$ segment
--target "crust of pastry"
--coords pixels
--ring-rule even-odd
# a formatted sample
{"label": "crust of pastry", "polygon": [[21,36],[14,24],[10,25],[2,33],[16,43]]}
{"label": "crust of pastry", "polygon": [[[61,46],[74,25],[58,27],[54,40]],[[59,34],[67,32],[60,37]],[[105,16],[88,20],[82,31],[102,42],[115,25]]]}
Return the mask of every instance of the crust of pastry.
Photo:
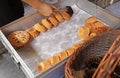
{"label": "crust of pastry", "polygon": [[50,67],[50,64],[48,60],[46,60],[38,64],[38,71],[40,72],[45,70]]}
{"label": "crust of pastry", "polygon": [[62,60],[66,58],[67,56],[67,55],[66,51],[64,51],[57,54],[57,55],[59,58],[59,60]]}
{"label": "crust of pastry", "polygon": [[59,23],[57,19],[53,16],[52,16],[48,18],[51,23],[55,26],[58,26]]}
{"label": "crust of pastry", "polygon": [[94,24],[96,28],[103,27],[104,25],[102,22],[98,21],[97,21],[92,24]]}
{"label": "crust of pastry", "polygon": [[102,26],[104,27],[100,27],[98,28],[89,35],[92,36],[97,36],[95,35],[100,34],[104,32],[109,30],[111,28],[107,26]]}
{"label": "crust of pastry", "polygon": [[35,28],[37,31],[42,32],[46,32],[47,30],[45,26],[41,23],[36,23],[38,24],[35,24],[33,28]]}
{"label": "crust of pastry", "polygon": [[59,57],[57,56],[53,56],[48,59],[48,60],[51,66],[52,65],[53,65],[59,62]]}
{"label": "crust of pastry", "polygon": [[80,44],[76,44],[71,47],[72,48],[76,50],[81,46]]}
{"label": "crust of pastry", "polygon": [[90,33],[90,29],[87,27],[82,27],[78,29],[77,33],[80,38],[84,38],[84,39],[88,37]]}
{"label": "crust of pastry", "polygon": [[86,23],[84,27],[88,27],[91,33],[92,32],[97,28],[93,23],[87,23],[87,25]]}
{"label": "crust of pastry", "polygon": [[70,13],[69,15],[66,11],[62,11],[61,13],[62,17],[66,20],[69,20],[71,18]]}
{"label": "crust of pastry", "polygon": [[99,20],[95,17],[93,16],[91,17],[90,17],[86,19],[86,23],[93,23]]}
{"label": "crust of pastry", "polygon": [[18,48],[22,47],[26,44],[27,44],[30,39],[30,37],[29,33],[28,33],[24,31],[17,31],[10,33],[8,37],[8,39],[13,46]]}
{"label": "crust of pastry", "polygon": [[61,14],[59,13],[57,13],[54,15],[56,19],[60,22],[62,22],[64,20]]}
{"label": "crust of pastry", "polygon": [[66,50],[68,55],[69,55],[69,56],[75,52],[75,49],[71,48],[70,48]]}
{"label": "crust of pastry", "polygon": [[47,29],[51,29],[52,27],[52,26],[51,22],[47,19],[43,19],[41,22]]}
{"label": "crust of pastry", "polygon": [[93,32],[93,33],[90,34],[90,36],[94,37],[94,36],[98,35],[97,34]]}
{"label": "crust of pastry", "polygon": [[31,38],[36,38],[39,34],[39,32],[34,28],[30,28],[26,30],[29,34],[30,34]]}

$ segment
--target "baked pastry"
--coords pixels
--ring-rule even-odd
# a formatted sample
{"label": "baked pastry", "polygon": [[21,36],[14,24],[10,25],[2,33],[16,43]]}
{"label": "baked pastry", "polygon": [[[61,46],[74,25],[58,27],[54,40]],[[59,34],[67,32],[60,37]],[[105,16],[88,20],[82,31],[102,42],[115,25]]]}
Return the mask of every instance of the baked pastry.
{"label": "baked pastry", "polygon": [[57,56],[53,56],[48,59],[48,60],[51,66],[57,63],[58,61],[59,63],[59,57]]}
{"label": "baked pastry", "polygon": [[67,56],[67,55],[66,51],[64,51],[57,54],[57,55],[59,58],[59,60],[62,60],[66,58]]}
{"label": "baked pastry", "polygon": [[98,28],[102,30],[102,32],[103,32],[107,31],[111,28],[107,26],[102,27]]}
{"label": "baked pastry", "polygon": [[86,23],[93,23],[99,20],[95,17],[93,15],[91,18],[90,16],[87,20],[86,18]]}
{"label": "baked pastry", "polygon": [[59,23],[57,19],[53,16],[51,16],[48,18],[51,23],[55,26],[57,26]]}
{"label": "baked pastry", "polygon": [[41,23],[36,23],[38,24],[35,24],[33,28],[35,28],[37,31],[42,32],[46,32],[47,30],[45,26]]}
{"label": "baked pastry", "polygon": [[68,56],[74,53],[75,51],[75,49],[71,48],[70,48],[66,50],[68,55]]}
{"label": "baked pastry", "polygon": [[104,27],[100,27],[93,31],[92,32],[91,34],[90,32],[90,36],[94,36],[93,37],[97,35],[98,34],[100,34],[104,32],[109,30],[111,28],[107,26],[102,26]]}
{"label": "baked pastry", "polygon": [[89,28],[90,32],[94,31],[96,28],[96,26],[92,23],[89,23],[85,24],[84,28],[85,27]]}
{"label": "baked pastry", "polygon": [[55,15],[54,15],[56,19],[60,22],[64,21],[63,20],[63,18],[61,14],[59,13],[55,13]]}
{"label": "baked pastry", "polygon": [[89,23],[85,24],[85,27],[87,27],[91,30],[89,31],[92,32],[98,28],[101,27],[105,26],[104,25],[102,22],[98,21],[97,21],[93,23]]}
{"label": "baked pastry", "polygon": [[88,37],[90,33],[90,29],[87,27],[82,27],[78,29],[77,33],[80,38],[87,38]]}
{"label": "baked pastry", "polygon": [[26,44],[27,44],[30,39],[30,37],[29,33],[28,33],[24,31],[17,31],[10,33],[8,37],[8,39],[13,46],[18,48],[22,47]]}
{"label": "baked pastry", "polygon": [[62,11],[61,13],[62,17],[66,20],[69,20],[71,17],[69,13],[66,12],[68,11]]}
{"label": "baked pastry", "polygon": [[50,62],[49,64],[48,60],[46,60],[38,64],[38,71],[40,72],[45,70],[50,67]]}
{"label": "baked pastry", "polygon": [[34,38],[38,36],[39,34],[39,32],[34,28],[31,28],[27,29],[27,32],[30,34],[31,38]]}
{"label": "baked pastry", "polygon": [[104,31],[110,30],[110,26],[104,26]]}
{"label": "baked pastry", "polygon": [[97,33],[94,32],[89,35],[93,37],[98,35],[97,34]]}
{"label": "baked pastry", "polygon": [[99,21],[95,21],[97,22],[94,22],[94,24],[96,28],[103,27],[105,25],[101,22]]}
{"label": "baked pastry", "polygon": [[81,45],[80,44],[76,44],[71,47],[71,48],[75,49],[75,50],[79,48]]}
{"label": "baked pastry", "polygon": [[51,29],[52,27],[52,26],[51,22],[47,19],[44,19],[41,21],[44,26],[48,29]]}

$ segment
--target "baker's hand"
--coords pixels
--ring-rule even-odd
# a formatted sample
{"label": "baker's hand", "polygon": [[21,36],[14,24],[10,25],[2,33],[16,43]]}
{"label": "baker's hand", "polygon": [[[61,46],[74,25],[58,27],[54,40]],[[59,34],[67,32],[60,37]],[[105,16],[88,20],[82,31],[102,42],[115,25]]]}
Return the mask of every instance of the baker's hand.
{"label": "baker's hand", "polygon": [[37,9],[41,14],[45,16],[49,16],[56,11],[60,9],[56,6],[55,5],[44,2],[41,2],[40,0],[40,4],[38,8]]}
{"label": "baker's hand", "polygon": [[55,10],[59,10],[57,9],[59,8],[54,5],[44,2],[40,0],[21,0],[24,2],[37,9],[41,14],[45,16],[49,16],[53,13],[54,13]]}

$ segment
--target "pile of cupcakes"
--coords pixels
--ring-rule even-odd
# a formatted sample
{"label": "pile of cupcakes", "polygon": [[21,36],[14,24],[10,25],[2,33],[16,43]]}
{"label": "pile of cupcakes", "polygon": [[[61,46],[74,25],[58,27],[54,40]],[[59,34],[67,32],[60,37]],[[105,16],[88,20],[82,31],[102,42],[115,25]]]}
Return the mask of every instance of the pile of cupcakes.
{"label": "pile of cupcakes", "polygon": [[90,36],[94,36],[93,37],[104,32],[108,31],[110,28],[110,26],[107,26],[103,23],[93,16],[91,17],[90,17],[87,19],[86,20],[85,25],[79,28],[77,32],[77,33],[79,37],[84,39]]}

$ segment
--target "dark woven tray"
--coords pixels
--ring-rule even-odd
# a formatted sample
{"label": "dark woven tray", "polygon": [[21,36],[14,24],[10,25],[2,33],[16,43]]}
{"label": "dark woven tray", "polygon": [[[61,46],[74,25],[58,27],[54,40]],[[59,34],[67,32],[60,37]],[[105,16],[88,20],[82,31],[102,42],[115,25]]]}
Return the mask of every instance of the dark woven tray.
{"label": "dark woven tray", "polygon": [[[85,42],[82,46],[78,48],[74,54],[68,59],[66,64],[65,67],[65,78],[75,78],[74,72],[78,72],[82,69],[85,68],[85,64],[87,60],[91,57],[97,57],[95,56],[103,57],[104,55],[110,47],[114,41],[115,41],[118,36],[119,34],[120,36],[120,30],[110,30],[112,31],[108,31],[93,38]],[[85,78],[83,77],[78,77],[81,78]]]}

